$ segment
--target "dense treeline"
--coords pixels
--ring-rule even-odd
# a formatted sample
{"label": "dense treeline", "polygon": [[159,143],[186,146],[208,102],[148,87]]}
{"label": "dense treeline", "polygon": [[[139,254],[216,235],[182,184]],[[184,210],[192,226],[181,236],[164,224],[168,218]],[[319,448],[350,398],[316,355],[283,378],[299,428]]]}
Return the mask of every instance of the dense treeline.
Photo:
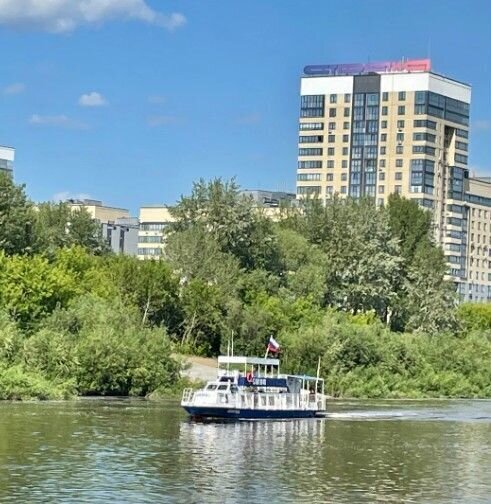
{"label": "dense treeline", "polygon": [[431,215],[412,202],[393,195],[385,208],[376,208],[372,200],[331,200],[326,206],[317,200],[309,200],[300,208],[283,208],[274,221],[240,193],[235,181],[196,182],[190,195],[182,198],[173,210],[176,221],[165,233],[165,256],[157,262],[112,255],[102,239],[99,227],[84,210],[73,212],[64,204],[45,203],[34,208],[20,186],[15,186],[8,177],[0,177],[0,398],[30,397],[61,397],[76,394],[118,394],[145,395],[155,390],[177,387],[180,365],[174,356],[182,352],[214,355],[225,350],[233,332],[236,352],[261,355],[271,334],[281,342],[284,369],[314,372],[319,355],[329,394],[362,397],[491,396],[491,306],[457,305],[453,287],[444,280],[445,266],[442,252],[432,241]]}

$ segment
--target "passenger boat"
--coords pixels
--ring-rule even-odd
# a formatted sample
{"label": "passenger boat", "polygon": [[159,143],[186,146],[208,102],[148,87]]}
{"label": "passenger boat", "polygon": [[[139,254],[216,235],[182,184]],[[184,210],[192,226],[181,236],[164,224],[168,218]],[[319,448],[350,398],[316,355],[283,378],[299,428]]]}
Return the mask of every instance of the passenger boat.
{"label": "passenger boat", "polygon": [[324,413],[326,408],[326,397],[324,393],[324,380],[316,376],[280,374],[280,360],[276,358],[266,358],[235,356],[219,356],[218,361],[217,379],[209,382],[201,390],[184,389],[181,405],[193,418],[213,418],[247,420],[260,419],[283,419],[316,417]]}

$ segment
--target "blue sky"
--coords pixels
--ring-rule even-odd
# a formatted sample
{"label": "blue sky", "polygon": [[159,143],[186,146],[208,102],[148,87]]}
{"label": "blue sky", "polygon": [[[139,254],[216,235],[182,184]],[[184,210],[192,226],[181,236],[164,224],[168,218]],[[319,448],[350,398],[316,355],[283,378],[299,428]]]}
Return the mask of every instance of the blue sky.
{"label": "blue sky", "polygon": [[136,212],[141,204],[174,202],[181,194],[189,192],[193,179],[236,176],[239,183],[247,188],[295,189],[299,78],[305,64],[315,64],[431,57],[434,70],[473,85],[470,168],[491,175],[491,6],[490,0],[377,1],[207,0],[106,0],[103,9],[97,0],[58,0],[55,7],[42,0],[5,0],[0,3],[0,144],[16,147],[15,179],[26,184],[31,198],[42,201],[61,195],[87,195]]}

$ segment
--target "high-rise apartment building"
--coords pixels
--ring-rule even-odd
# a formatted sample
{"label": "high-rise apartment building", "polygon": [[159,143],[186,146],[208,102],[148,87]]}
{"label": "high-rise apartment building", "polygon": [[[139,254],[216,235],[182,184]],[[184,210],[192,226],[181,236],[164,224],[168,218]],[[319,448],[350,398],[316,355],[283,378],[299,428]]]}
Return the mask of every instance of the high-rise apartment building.
{"label": "high-rise apartment building", "polygon": [[15,150],[10,147],[0,146],[0,172],[8,173],[8,174],[12,175],[13,171],[13,165],[15,154]]}
{"label": "high-rise apartment building", "polygon": [[469,177],[468,162],[469,116],[471,90],[469,85],[432,72],[429,59],[408,61],[361,64],[306,66],[301,81],[301,94],[297,178],[297,198],[315,195],[323,199],[335,194],[354,197],[370,196],[379,204],[385,204],[390,193],[399,193],[405,197],[417,200],[419,204],[433,212],[435,237],[444,250],[447,259],[449,276],[463,299],[491,300],[491,182]]}

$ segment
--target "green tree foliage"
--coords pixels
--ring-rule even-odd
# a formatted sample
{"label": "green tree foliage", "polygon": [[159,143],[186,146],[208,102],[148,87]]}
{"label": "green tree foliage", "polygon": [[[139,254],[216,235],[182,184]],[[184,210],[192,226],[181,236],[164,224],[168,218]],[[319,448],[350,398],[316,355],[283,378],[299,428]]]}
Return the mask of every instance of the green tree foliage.
{"label": "green tree foliage", "polygon": [[4,178],[5,191],[0,195],[0,219],[10,231],[0,230],[0,398],[61,398],[73,394],[116,394],[143,395],[175,387],[179,382],[179,364],[171,354],[184,351],[210,355],[225,351],[233,333],[236,352],[261,355],[271,334],[282,343],[284,368],[291,371],[315,373],[319,354],[322,358],[321,374],[327,379],[328,393],[360,397],[491,396],[490,343],[491,316],[486,306],[464,305],[456,310],[454,287],[445,280],[446,266],[442,252],[432,240],[431,215],[413,202],[392,196],[387,207],[378,209],[371,200],[332,199],[324,205],[319,199],[306,200],[302,206],[283,209],[277,222],[267,218],[251,199],[243,197],[234,181],[197,182],[190,196],[183,197],[173,212],[177,220],[165,236],[165,252],[161,260],[144,261],[105,253],[98,226],[86,212],[71,212],[67,205],[41,204],[35,212],[21,188]]}
{"label": "green tree foliage", "polygon": [[148,323],[158,326],[163,325],[173,333],[178,331],[178,327],[182,322],[182,316],[179,298],[179,281],[177,276],[173,274],[172,270],[166,262],[149,260],[140,262],[138,259],[124,256],[116,257],[110,256],[105,262],[105,275],[109,278],[119,294],[127,303],[139,309],[142,326]]}
{"label": "green tree foliage", "polygon": [[22,254],[31,252],[33,239],[32,234],[32,230],[34,217],[32,204],[28,199],[25,193],[25,187],[22,185],[15,185],[10,175],[0,171],[0,248],[6,255],[18,254]]}
{"label": "green tree foliage", "polygon": [[175,231],[182,231],[194,226],[200,226],[206,229],[219,245],[221,250],[226,253],[230,253],[239,260],[241,266],[246,269],[265,268],[275,268],[277,259],[271,220],[260,213],[251,198],[243,197],[239,191],[239,187],[234,180],[224,182],[220,179],[216,179],[209,182],[202,180],[193,184],[193,189],[190,196],[183,197],[171,211],[177,222],[170,228]]}
{"label": "green tree foliage", "polygon": [[58,248],[77,245],[83,247],[92,254],[101,255],[109,252],[109,246],[102,236],[102,229],[100,223],[92,218],[85,208],[73,210],[64,202],[57,203],[47,202],[39,204],[35,213],[34,228],[35,247],[36,251],[50,254],[54,254]]}
{"label": "green tree foliage", "polygon": [[491,331],[491,304],[473,303],[464,303],[459,306],[456,314],[458,322],[465,332],[478,331]]}

